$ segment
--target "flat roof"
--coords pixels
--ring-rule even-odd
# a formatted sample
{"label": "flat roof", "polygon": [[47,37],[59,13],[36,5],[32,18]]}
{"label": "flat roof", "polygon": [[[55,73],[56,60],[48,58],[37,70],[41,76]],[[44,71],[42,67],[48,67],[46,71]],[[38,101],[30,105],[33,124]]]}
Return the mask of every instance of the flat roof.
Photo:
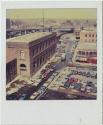
{"label": "flat roof", "polygon": [[85,29],[81,30],[81,32],[97,32],[97,30],[95,29]]}
{"label": "flat roof", "polygon": [[8,63],[13,60],[16,59],[16,50],[12,48],[6,48],[6,63]]}
{"label": "flat roof", "polygon": [[32,33],[28,34],[15,37],[5,40],[8,42],[14,42],[12,43],[18,42],[27,43],[38,40],[39,39],[40,39],[49,35],[52,35],[54,33],[46,32],[34,32],[36,33]]}
{"label": "flat roof", "polygon": [[95,48],[95,51],[97,47],[96,43],[91,43],[79,42],[78,47],[77,45],[77,49],[89,49],[94,50]]}

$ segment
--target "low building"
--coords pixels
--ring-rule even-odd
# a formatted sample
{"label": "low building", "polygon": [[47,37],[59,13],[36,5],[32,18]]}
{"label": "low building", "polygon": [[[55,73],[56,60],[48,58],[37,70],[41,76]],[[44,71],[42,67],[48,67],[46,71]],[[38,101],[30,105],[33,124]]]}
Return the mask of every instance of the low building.
{"label": "low building", "polygon": [[17,58],[17,75],[20,75],[30,77],[36,73],[38,69],[44,65],[46,61],[50,59],[52,57],[56,50],[56,44],[57,42],[56,33],[44,32],[35,32],[37,33],[33,33],[20,36],[8,39],[7,40],[7,47],[10,48],[14,48],[16,50]]}
{"label": "low building", "polygon": [[97,41],[97,34],[96,29],[92,28],[93,29],[85,29],[81,30],[80,35],[80,42],[91,42],[92,43]]}
{"label": "low building", "polygon": [[93,44],[89,43],[81,43],[83,42],[79,43],[76,49],[75,50],[74,55],[72,60],[74,64],[77,64],[83,66],[96,66],[97,64],[97,52],[96,43],[91,43]]}
{"label": "low building", "polygon": [[16,53],[14,49],[12,49],[6,48],[6,83],[11,82],[17,75],[17,64]]}

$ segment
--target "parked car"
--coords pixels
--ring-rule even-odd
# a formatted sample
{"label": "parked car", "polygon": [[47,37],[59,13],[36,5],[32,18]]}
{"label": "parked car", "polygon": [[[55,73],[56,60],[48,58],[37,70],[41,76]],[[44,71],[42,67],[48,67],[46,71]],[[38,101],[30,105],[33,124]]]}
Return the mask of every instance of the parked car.
{"label": "parked car", "polygon": [[81,87],[80,91],[81,89],[81,92],[85,92],[85,87]]}
{"label": "parked car", "polygon": [[82,84],[78,83],[74,85],[74,88],[77,90],[81,90],[81,85]]}
{"label": "parked car", "polygon": [[91,92],[91,87],[90,86],[86,86],[86,92],[89,93]]}
{"label": "parked car", "polygon": [[23,93],[19,99],[20,100],[22,100],[26,99],[27,94],[25,92],[24,95]]}
{"label": "parked car", "polygon": [[65,61],[66,59],[66,54],[64,53],[62,53],[61,57],[61,61]]}
{"label": "parked car", "polygon": [[97,87],[93,87],[92,89],[91,87],[91,91],[94,93],[97,93]]}
{"label": "parked car", "polygon": [[65,88],[69,88],[70,84],[71,83],[66,82],[64,85]]}
{"label": "parked car", "polygon": [[31,100],[33,100],[40,94],[38,92],[34,92],[30,97]]}
{"label": "parked car", "polygon": [[74,85],[73,87],[72,83],[69,87],[70,89],[74,89]]}
{"label": "parked car", "polygon": [[43,85],[39,90],[40,93],[43,93],[46,89],[45,85],[44,87]]}
{"label": "parked car", "polygon": [[85,75],[88,77],[92,76],[91,75],[89,72]]}
{"label": "parked car", "polygon": [[68,66],[70,67],[74,67],[76,66],[72,63],[69,63]]}
{"label": "parked car", "polygon": [[47,83],[44,83],[43,86],[46,87],[50,84]]}

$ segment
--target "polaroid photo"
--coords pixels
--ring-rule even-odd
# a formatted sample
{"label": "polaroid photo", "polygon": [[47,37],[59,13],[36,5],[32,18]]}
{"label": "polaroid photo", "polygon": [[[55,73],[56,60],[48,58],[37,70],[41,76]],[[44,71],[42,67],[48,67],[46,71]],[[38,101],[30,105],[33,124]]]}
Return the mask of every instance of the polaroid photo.
{"label": "polaroid photo", "polygon": [[2,2],[1,15],[1,30],[2,28],[1,37],[1,54],[1,82],[2,80],[1,89],[2,121],[2,125],[69,125],[102,125],[102,67],[102,2],[97,2],[81,1],[77,2],[47,1],[43,2],[25,1],[26,2],[20,1],[11,2]]}

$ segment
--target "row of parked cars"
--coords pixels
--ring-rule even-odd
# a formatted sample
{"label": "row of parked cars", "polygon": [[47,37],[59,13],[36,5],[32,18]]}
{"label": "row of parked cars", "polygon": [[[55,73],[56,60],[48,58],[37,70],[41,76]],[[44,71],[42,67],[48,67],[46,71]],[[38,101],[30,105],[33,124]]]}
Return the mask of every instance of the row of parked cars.
{"label": "row of parked cars", "polygon": [[13,82],[8,84],[6,88],[6,94],[9,95],[16,92],[23,87],[27,85],[27,83],[23,80],[16,80]]}
{"label": "row of parked cars", "polygon": [[97,73],[95,72],[96,73],[92,72],[87,71],[89,72],[75,70],[72,70],[72,74],[76,75],[80,75],[93,78],[97,79]]}
{"label": "row of parked cars", "polygon": [[21,88],[17,91],[11,94],[6,96],[6,99],[9,100],[24,100],[28,99],[31,94],[32,94],[35,89],[34,86],[32,86],[28,85],[27,87],[27,85]]}
{"label": "row of parked cars", "polygon": [[78,80],[75,76],[74,78],[73,75],[67,75],[63,81],[62,82],[63,85],[59,87],[62,87],[66,89],[68,88],[73,89],[75,89],[81,92],[82,92],[91,93],[89,92],[97,93],[97,84],[90,81],[85,82],[81,81],[80,83],[79,78]]}
{"label": "row of parked cars", "polygon": [[40,86],[38,90],[31,95],[30,98],[32,100],[36,99],[38,97],[46,91],[47,87],[50,83],[50,81],[51,83],[53,79],[56,74],[55,69],[55,64],[51,62],[52,63],[48,63],[45,67],[45,68],[41,70],[39,78],[39,82],[38,87],[41,82],[42,84],[42,80],[43,82],[42,86]]}
{"label": "row of parked cars", "polygon": [[39,89],[38,91],[33,93],[30,97],[31,100],[33,100],[40,96],[42,94],[47,90],[47,88],[53,80],[55,77],[56,76],[58,75],[58,72],[54,72],[48,79]]}

